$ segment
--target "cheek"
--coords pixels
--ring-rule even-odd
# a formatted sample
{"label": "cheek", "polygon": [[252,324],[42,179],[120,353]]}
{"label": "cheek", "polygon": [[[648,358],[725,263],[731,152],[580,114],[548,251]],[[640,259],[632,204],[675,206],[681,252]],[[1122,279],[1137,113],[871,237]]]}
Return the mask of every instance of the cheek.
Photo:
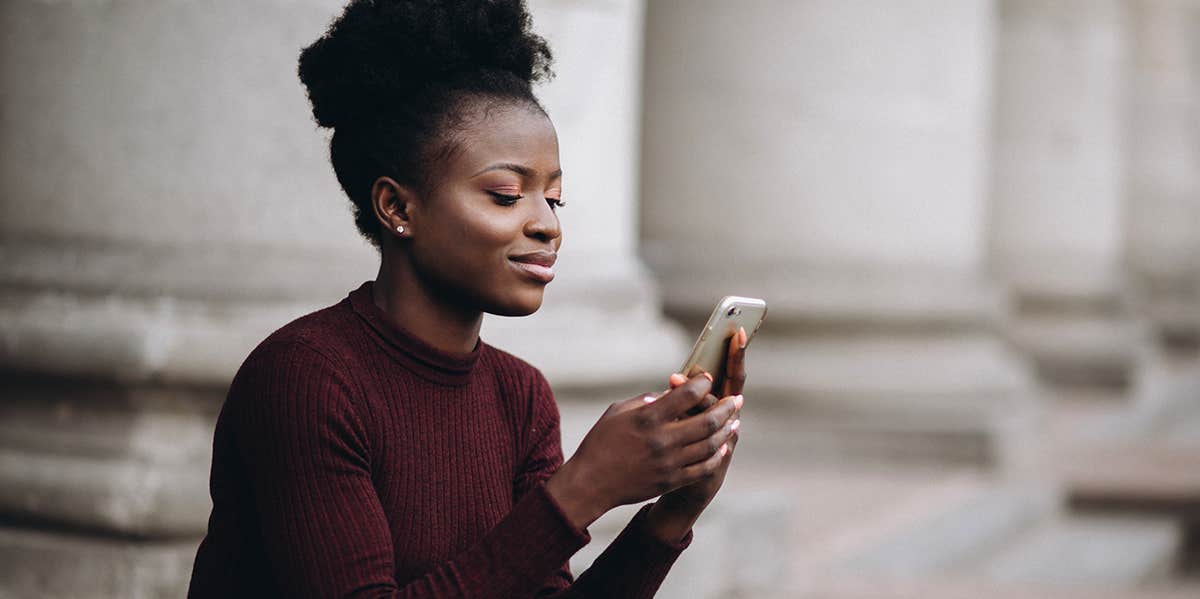
{"label": "cheek", "polygon": [[510,215],[502,213],[493,215],[489,212],[472,214],[460,220],[455,234],[456,238],[484,250],[491,248],[497,250],[509,247],[520,234],[520,227]]}
{"label": "cheek", "polygon": [[433,257],[449,258],[455,268],[470,272],[472,276],[484,275],[490,269],[496,268],[499,259],[504,259],[521,235],[520,223],[509,213],[486,210],[454,215],[445,222],[446,226],[438,232],[435,247],[429,249],[434,253]]}

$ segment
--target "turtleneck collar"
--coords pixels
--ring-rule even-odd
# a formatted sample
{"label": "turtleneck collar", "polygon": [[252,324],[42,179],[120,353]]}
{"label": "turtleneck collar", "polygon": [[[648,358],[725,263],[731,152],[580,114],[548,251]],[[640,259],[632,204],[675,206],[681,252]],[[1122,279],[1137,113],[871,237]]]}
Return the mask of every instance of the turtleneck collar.
{"label": "turtleneck collar", "polygon": [[373,281],[369,280],[347,294],[351,307],[378,335],[381,346],[393,357],[418,375],[434,382],[450,385],[461,385],[468,382],[472,371],[479,358],[483,342],[478,340],[473,350],[467,353],[453,353],[438,349],[420,339],[405,329],[388,314],[376,305],[373,298]]}

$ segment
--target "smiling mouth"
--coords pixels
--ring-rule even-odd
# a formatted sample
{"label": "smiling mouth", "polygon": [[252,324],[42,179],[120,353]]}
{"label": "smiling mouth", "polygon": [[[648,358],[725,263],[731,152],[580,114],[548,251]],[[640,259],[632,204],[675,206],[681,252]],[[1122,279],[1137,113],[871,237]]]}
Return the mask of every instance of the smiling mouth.
{"label": "smiling mouth", "polygon": [[548,283],[552,281],[555,276],[553,269],[545,266],[517,261],[513,260],[512,263],[522,272],[528,276],[543,283]]}
{"label": "smiling mouth", "polygon": [[556,260],[556,253],[540,251],[524,255],[509,257],[509,261],[524,275],[543,284],[551,282],[555,276],[553,266]]}

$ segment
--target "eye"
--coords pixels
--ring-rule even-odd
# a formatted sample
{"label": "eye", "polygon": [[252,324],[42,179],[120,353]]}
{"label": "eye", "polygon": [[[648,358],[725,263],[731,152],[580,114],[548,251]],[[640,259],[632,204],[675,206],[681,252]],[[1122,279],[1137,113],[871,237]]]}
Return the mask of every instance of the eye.
{"label": "eye", "polygon": [[492,191],[487,191],[496,201],[497,204],[504,206],[509,206],[513,205],[524,196],[518,195],[510,195]]}
{"label": "eye", "polygon": [[551,207],[555,209],[565,207],[567,203],[558,198],[551,198],[547,197],[546,200]]}

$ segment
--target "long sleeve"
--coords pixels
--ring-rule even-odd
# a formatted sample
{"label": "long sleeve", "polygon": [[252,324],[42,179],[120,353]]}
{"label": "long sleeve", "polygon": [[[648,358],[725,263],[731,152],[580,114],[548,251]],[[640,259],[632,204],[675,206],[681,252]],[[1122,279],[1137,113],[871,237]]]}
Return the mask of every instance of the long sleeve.
{"label": "long sleeve", "polygon": [[269,364],[252,364],[236,377],[227,406],[236,446],[245,463],[270,571],[285,597],[488,597],[507,598],[529,596],[587,541],[586,534],[573,529],[541,485],[532,485],[508,514],[474,546],[401,587],[395,579],[392,539],[383,508],[372,482],[368,437],[354,406],[355,389],[330,358],[302,342],[271,348]]}
{"label": "long sleeve", "polygon": [[[692,531],[676,545],[666,544],[650,533],[646,523],[651,504],[643,507],[615,539],[577,580],[573,579],[568,564],[564,564],[548,579],[536,595],[550,599],[598,599],[605,598],[640,599],[653,597],[679,555],[692,541]],[[539,488],[563,463],[559,414],[549,385],[539,372],[534,392],[530,434],[533,439],[521,472],[514,483],[517,497]]]}

